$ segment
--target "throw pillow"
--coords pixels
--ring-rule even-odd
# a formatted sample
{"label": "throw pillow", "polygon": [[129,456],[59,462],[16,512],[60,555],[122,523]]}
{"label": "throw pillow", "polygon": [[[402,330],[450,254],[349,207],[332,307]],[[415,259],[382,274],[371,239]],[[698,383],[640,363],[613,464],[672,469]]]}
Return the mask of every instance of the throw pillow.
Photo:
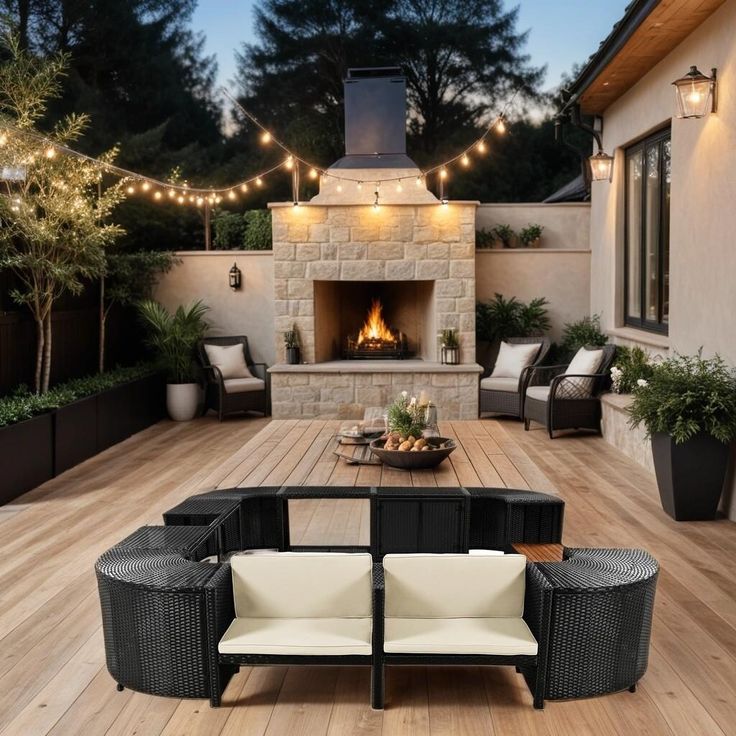
{"label": "throw pillow", "polygon": [[497,359],[491,377],[498,378],[506,377],[518,379],[525,368],[533,363],[539,352],[541,343],[521,344],[513,344],[501,342]]}
{"label": "throw pillow", "polygon": [[[574,375],[578,374],[589,375],[598,373],[603,357],[603,351],[599,349],[595,350],[589,350],[583,347],[578,351],[565,371],[565,375]],[[592,395],[594,378],[572,378],[563,381],[556,392],[556,396],[560,398],[586,398]]]}
{"label": "throw pillow", "polygon": [[245,362],[244,354],[242,345],[238,344],[230,346],[220,346],[205,343],[204,347],[210,364],[217,367],[221,371],[223,379],[248,378],[253,377]]}

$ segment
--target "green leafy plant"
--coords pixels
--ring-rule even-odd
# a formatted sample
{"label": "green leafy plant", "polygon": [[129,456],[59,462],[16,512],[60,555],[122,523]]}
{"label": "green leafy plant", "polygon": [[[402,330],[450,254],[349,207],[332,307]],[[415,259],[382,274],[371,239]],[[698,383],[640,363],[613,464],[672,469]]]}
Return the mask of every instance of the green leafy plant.
{"label": "green leafy plant", "polygon": [[601,330],[600,319],[600,315],[596,314],[597,315],[587,316],[577,321],[565,324],[561,343],[560,347],[562,355],[568,358],[572,357],[581,347],[590,346],[602,347],[608,343],[608,338]]}
{"label": "green leafy plant", "polygon": [[409,397],[408,392],[403,391],[388,408],[387,413],[388,429],[392,432],[398,432],[404,437],[412,436],[416,438],[421,437],[424,430],[427,426],[427,408],[432,404],[429,402],[420,404],[416,397]]}
{"label": "green leafy plant", "polygon": [[459,348],[459,340],[458,331],[455,329],[444,329],[440,331],[439,336],[440,344],[447,348]]}
{"label": "green leafy plant", "polygon": [[494,299],[484,302],[476,302],[476,335],[479,341],[493,342],[507,339],[511,337],[523,337],[541,335],[550,329],[550,322],[547,310],[548,301],[543,297],[534,298],[527,304],[515,297],[507,298],[496,292]]}
{"label": "green leafy plant", "polygon": [[736,373],[718,356],[705,360],[700,352],[694,356],[675,355],[652,366],[652,372],[648,380],[643,380],[633,389],[634,399],[629,409],[631,426],[636,427],[643,423],[649,436],[655,433],[669,434],[679,445],[703,431],[726,444],[736,438]]}
{"label": "green leafy plant", "polygon": [[115,304],[130,306],[151,297],[158,276],[169,271],[179,261],[172,252],[158,251],[139,251],[133,252],[106,253],[106,272],[100,281],[100,300],[102,305],[100,311],[98,368],[101,373],[104,369],[105,359],[106,324],[109,313]]}
{"label": "green leafy plant", "polygon": [[82,398],[110,389],[117,385],[150,375],[155,370],[151,364],[143,363],[135,366],[115,369],[106,373],[72,380],[52,388],[44,394],[31,393],[26,386],[21,386],[11,395],[0,398],[0,427],[20,422],[71,403]]}
{"label": "green leafy plant", "polygon": [[295,324],[290,331],[289,329],[283,333],[284,343],[286,348],[295,348],[299,346],[299,338],[297,329]]}
{"label": "green leafy plant", "polygon": [[513,242],[516,234],[509,224],[500,224],[494,228],[493,232],[498,239],[503,243],[504,247],[514,247]]}
{"label": "green leafy plant", "polygon": [[616,363],[611,367],[612,388],[615,393],[631,393],[639,380],[649,380],[653,371],[653,366],[649,354],[639,347],[632,347],[618,346],[616,353]]}
{"label": "green leafy plant", "polygon": [[166,372],[169,383],[191,383],[197,381],[198,373],[194,361],[194,353],[197,343],[202,338],[207,327],[204,316],[209,308],[200,299],[187,306],[179,306],[172,315],[161,304],[149,299],[139,303],[138,307],[142,320],[149,332],[147,343],[157,355],[160,366]]}
{"label": "green leafy plant", "polygon": [[245,232],[242,243],[242,247],[247,250],[268,250],[272,248],[272,234],[271,213],[267,210],[251,210],[244,213],[243,217],[245,222]]}
{"label": "green leafy plant", "polygon": [[529,224],[527,227],[522,229],[519,236],[521,242],[525,247],[529,247],[533,243],[541,237],[544,227],[537,224]]}
{"label": "green leafy plant", "polygon": [[484,229],[476,230],[476,247],[479,249],[487,249],[492,248],[496,237],[494,231]]}
{"label": "green leafy plant", "polygon": [[246,222],[243,214],[224,211],[215,214],[213,218],[213,225],[214,235],[213,242],[216,249],[221,250],[238,249],[243,247],[246,230]]}

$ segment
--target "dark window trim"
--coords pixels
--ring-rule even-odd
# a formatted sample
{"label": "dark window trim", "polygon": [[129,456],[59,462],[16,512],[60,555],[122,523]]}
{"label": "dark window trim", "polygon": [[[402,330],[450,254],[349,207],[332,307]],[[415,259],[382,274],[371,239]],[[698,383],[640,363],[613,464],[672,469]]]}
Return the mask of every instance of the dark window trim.
{"label": "dark window trim", "polygon": [[[669,323],[663,321],[664,294],[664,231],[665,193],[664,178],[659,194],[659,244],[657,258],[658,277],[657,281],[658,313],[656,322],[645,317],[646,307],[646,286],[645,282],[646,266],[646,187],[647,165],[646,149],[656,144],[659,150],[659,167],[663,172],[664,150],[664,143],[671,140],[671,127],[668,126],[642,139],[625,149],[624,162],[625,209],[624,218],[625,229],[624,236],[624,325],[650,332],[667,335],[669,330]],[[640,210],[641,214],[640,231],[640,267],[639,292],[640,318],[628,315],[629,293],[629,260],[630,256],[629,239],[629,223],[628,166],[629,156],[643,150],[642,161],[642,180]]]}

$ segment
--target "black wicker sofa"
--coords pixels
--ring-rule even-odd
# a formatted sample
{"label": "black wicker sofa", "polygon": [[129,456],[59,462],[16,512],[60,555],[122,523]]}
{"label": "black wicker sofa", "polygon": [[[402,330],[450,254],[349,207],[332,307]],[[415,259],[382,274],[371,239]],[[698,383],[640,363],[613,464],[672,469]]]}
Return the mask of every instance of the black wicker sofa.
{"label": "black wicker sofa", "polygon": [[[514,543],[560,543],[564,505],[560,499],[545,494],[503,489],[279,488],[222,489],[194,496],[164,514],[165,526],[141,528],[101,556],[96,565],[108,670],[119,686],[156,695],[209,699],[212,706],[220,705],[222,692],[240,664],[269,664],[288,660],[265,656],[240,657],[218,652],[220,641],[236,616],[231,565],[222,561],[228,554],[245,550],[369,552],[373,555],[373,660],[340,661],[346,664],[373,663],[372,704],[380,708],[383,701],[383,666],[404,663],[383,651],[383,556],[398,553],[466,553],[474,546],[509,551]],[[538,643],[538,654],[515,661],[532,691],[536,708],[549,699],[604,693],[634,687],[646,668],[657,565],[646,553],[636,550],[566,550],[566,562],[526,564],[524,620]],[[365,497],[371,505],[371,543],[365,547],[293,547],[288,536],[288,499]],[[494,664],[489,658],[458,655],[457,663]],[[587,632],[578,632],[581,608],[592,611]],[[599,625],[605,625],[608,639],[598,641]],[[295,657],[291,663],[315,661]],[[624,625],[616,629],[618,618],[625,618]],[[624,617],[620,611],[631,601]]]}

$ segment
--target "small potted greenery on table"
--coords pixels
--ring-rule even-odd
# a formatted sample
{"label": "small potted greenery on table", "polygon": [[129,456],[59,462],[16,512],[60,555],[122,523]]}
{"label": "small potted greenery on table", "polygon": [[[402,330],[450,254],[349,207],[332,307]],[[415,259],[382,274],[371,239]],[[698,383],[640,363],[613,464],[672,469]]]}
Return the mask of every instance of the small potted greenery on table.
{"label": "small potted greenery on table", "polygon": [[301,362],[299,340],[298,334],[295,324],[291,330],[284,331],[284,339],[286,359],[287,364],[292,365],[296,365]]}
{"label": "small potted greenery on table", "polygon": [[541,237],[544,227],[537,224],[529,224],[527,227],[522,229],[519,236],[520,241],[524,247],[539,248],[541,244]]}
{"label": "small potted greenery on table", "polygon": [[439,336],[441,351],[441,364],[454,365],[459,364],[459,342],[458,331],[455,329],[445,329],[440,332]]}
{"label": "small potted greenery on table", "polygon": [[727,473],[732,439],[736,436],[736,374],[719,356],[705,360],[699,353],[695,356],[676,355],[652,366],[650,379],[639,379],[633,392],[634,400],[629,410],[631,425],[635,427],[643,423],[651,440],[656,475],[663,509],[676,520],[710,520],[715,518]]}

